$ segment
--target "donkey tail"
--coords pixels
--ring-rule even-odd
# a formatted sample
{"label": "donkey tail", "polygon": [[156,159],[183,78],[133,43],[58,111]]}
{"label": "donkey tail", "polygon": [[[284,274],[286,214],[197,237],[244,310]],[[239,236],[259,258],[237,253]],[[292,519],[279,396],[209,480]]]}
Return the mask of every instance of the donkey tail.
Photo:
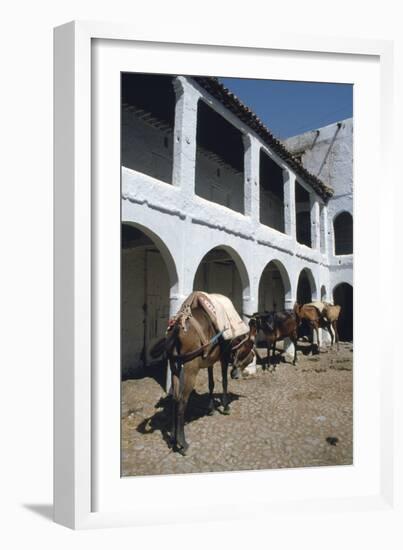
{"label": "donkey tail", "polygon": [[175,343],[179,329],[179,325],[175,325],[170,331],[167,336],[161,339],[154,344],[150,351],[150,356],[154,359],[160,356],[165,352],[170,352],[172,349]]}

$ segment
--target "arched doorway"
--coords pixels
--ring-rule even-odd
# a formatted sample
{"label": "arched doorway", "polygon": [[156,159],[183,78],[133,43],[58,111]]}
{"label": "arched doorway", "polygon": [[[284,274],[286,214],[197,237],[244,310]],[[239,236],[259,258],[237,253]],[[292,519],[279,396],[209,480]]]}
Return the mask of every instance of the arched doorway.
{"label": "arched doorway", "polygon": [[341,341],[353,341],[353,287],[347,283],[341,283],[334,288],[333,293],[334,304],[340,305],[341,309],[338,326],[339,337]]}
{"label": "arched doorway", "polygon": [[301,272],[299,276],[297,290],[297,301],[300,305],[312,302],[312,300],[316,299],[316,287],[314,279],[312,273],[309,268],[304,268]]}
{"label": "arched doorway", "polygon": [[240,258],[234,250],[228,247],[220,246],[212,249],[203,257],[199,265],[194,278],[193,290],[199,290],[211,293],[217,293],[222,294],[230,298],[239,314],[242,315],[243,311],[243,297],[250,286],[245,266]]}
{"label": "arched doorway", "polygon": [[342,212],[335,217],[333,222],[334,232],[334,251],[335,255],[345,255],[353,253],[353,219],[350,213],[346,212]]}
{"label": "arched doorway", "polygon": [[[312,273],[308,268],[304,268],[301,272],[299,276],[297,290],[297,302],[301,305],[312,302],[316,297],[316,287],[314,279]],[[303,322],[299,327],[298,332],[299,337],[308,336],[312,333],[307,322]]]}
{"label": "arched doorway", "polygon": [[164,335],[169,317],[169,299],[171,290],[175,288],[177,281],[176,268],[170,253],[160,238],[142,226],[122,222],[121,231],[121,352],[122,374],[134,368],[146,365],[151,362],[149,351],[155,342]]}
{"label": "arched doorway", "polygon": [[286,309],[286,299],[290,293],[290,281],[287,272],[282,264],[276,260],[271,260],[266,266],[261,276],[259,286],[259,294],[258,311],[280,311]]}

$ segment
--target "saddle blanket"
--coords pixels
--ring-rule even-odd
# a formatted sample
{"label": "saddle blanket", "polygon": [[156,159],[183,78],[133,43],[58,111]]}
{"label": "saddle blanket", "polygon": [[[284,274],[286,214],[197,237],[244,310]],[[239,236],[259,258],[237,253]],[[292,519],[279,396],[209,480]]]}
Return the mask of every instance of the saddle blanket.
{"label": "saddle blanket", "polygon": [[326,306],[326,303],[319,301],[315,301],[310,303],[304,304],[308,306],[313,306],[322,314]]}
{"label": "saddle blanket", "polygon": [[249,329],[247,325],[240,317],[236,311],[230,299],[223,295],[219,294],[211,294],[200,291],[195,291],[184,301],[176,317],[183,315],[190,317],[192,309],[199,306],[203,308],[210,317],[215,327],[219,331],[223,331],[223,339],[230,340],[248,333]]}

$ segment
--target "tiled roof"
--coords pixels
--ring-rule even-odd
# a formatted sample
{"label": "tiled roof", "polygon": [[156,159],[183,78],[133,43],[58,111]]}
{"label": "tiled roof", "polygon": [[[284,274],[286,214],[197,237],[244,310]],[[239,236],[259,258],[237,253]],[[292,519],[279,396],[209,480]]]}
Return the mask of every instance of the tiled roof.
{"label": "tiled roof", "polygon": [[198,84],[246,124],[291,168],[323,198],[326,203],[333,194],[333,189],[316,176],[312,174],[304,168],[300,161],[291,154],[286,148],[281,141],[274,137],[273,135],[253,111],[246,106],[240,99],[214,77],[199,77],[192,77]]}

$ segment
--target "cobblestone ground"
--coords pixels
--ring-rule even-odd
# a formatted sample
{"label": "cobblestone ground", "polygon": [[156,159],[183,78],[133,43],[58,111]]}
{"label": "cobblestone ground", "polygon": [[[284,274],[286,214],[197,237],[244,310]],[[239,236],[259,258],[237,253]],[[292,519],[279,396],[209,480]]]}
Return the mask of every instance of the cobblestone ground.
{"label": "cobblestone ground", "polygon": [[352,343],[340,343],[340,349],[326,350],[319,355],[305,355],[299,351],[297,367],[280,361],[274,373],[260,370],[257,374],[241,380],[228,380],[232,411],[229,416],[222,414],[219,400],[221,395],[221,368],[215,367],[215,393],[218,409],[213,416],[207,416],[208,394],[207,370],[200,371],[196,386],[196,392],[192,394],[187,408],[185,431],[190,447],[185,457],[169,449],[167,431],[170,426],[170,400],[156,380],[158,372],[150,371],[155,377],[125,380],[122,385],[122,476],[203,472],[352,464],[353,455],[352,434],[353,423],[352,398]]}

